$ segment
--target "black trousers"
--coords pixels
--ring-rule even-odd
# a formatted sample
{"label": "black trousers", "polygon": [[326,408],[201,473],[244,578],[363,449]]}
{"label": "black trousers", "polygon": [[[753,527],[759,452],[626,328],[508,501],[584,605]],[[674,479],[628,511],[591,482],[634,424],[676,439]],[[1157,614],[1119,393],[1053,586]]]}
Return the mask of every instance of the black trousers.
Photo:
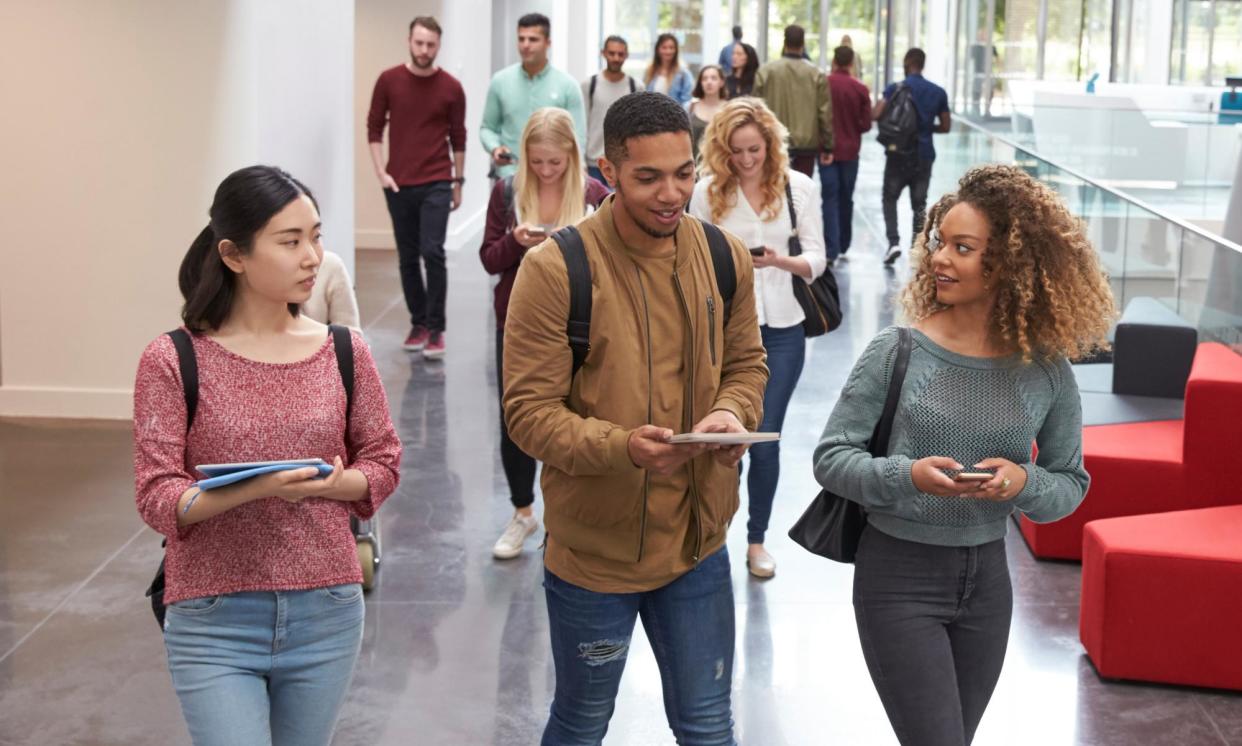
{"label": "black trousers", "polygon": [[384,191],[396,238],[402,287],[412,326],[424,326],[433,332],[444,332],[446,325],[445,310],[447,286],[446,256],[444,246],[452,198],[451,181],[440,181],[416,186],[402,186],[398,192]]}
{"label": "black trousers", "polygon": [[864,531],[856,557],[853,599],[859,634],[868,668],[896,735],[903,746],[963,746],[970,744],[1000,675],[1007,647],[1012,610],[1012,591],[1003,539],[975,547],[948,547],[923,544],[895,538],[869,526]]}
{"label": "black trousers", "polygon": [[910,203],[913,212],[912,241],[922,230],[925,217],[928,189],[934,161],[921,159],[916,156],[890,155],[886,157],[883,180],[882,203],[887,238],[890,246],[900,246],[901,242],[897,223],[897,201],[903,189],[908,187]]}
{"label": "black trousers", "polygon": [[503,410],[503,346],[504,334],[503,329],[497,329],[496,338],[496,366],[498,391],[501,401],[501,415],[500,419],[501,437],[501,459],[511,493],[511,501],[516,509],[532,505],[534,501],[534,487],[537,465],[536,460],[523,452],[511,439],[508,433]]}

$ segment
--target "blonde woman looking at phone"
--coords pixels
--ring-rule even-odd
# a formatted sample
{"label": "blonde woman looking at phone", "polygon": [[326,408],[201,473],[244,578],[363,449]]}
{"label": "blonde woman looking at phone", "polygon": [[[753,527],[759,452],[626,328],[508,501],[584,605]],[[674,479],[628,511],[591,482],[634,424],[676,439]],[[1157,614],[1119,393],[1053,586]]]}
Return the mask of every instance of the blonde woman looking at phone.
{"label": "blonde woman looking at phone", "polygon": [[[503,396],[502,370],[504,327],[510,295],[520,264],[527,250],[546,240],[556,229],[576,223],[595,209],[608,194],[607,186],[586,175],[571,116],[560,108],[547,107],[536,110],[525,127],[520,141],[517,173],[497,181],[490,198],[483,241],[479,253],[484,269],[500,278],[494,290],[494,308],[497,322],[496,345],[497,392]],[[511,440],[501,417],[501,455],[515,512],[492,549],[496,559],[510,559],[520,555],[526,539],[537,530],[539,524],[533,513],[536,460],[522,452]]]}

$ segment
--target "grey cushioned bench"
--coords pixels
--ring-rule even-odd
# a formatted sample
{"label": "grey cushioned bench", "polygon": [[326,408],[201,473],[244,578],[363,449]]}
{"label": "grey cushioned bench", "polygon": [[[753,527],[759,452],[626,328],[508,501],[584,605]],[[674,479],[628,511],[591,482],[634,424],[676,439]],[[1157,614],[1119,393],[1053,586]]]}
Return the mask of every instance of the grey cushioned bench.
{"label": "grey cushioned bench", "polygon": [[1136,298],[1129,303],[1113,334],[1113,363],[1077,363],[1073,368],[1081,395],[1084,426],[1182,419],[1185,388],[1197,346],[1197,332],[1194,327],[1154,298]]}

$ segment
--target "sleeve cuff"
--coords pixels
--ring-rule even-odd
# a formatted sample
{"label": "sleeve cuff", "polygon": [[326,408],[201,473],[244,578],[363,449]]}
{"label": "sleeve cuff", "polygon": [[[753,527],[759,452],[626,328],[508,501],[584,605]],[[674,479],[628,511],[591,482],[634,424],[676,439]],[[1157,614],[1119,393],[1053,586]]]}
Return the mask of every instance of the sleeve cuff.
{"label": "sleeve cuff", "polygon": [[719,399],[713,405],[710,411],[714,411],[718,410],[727,411],[734,415],[748,431],[752,431],[759,426],[759,422],[749,422],[744,409],[731,399]]}
{"label": "sleeve cuff", "polygon": [[631,431],[621,427],[616,427],[608,432],[606,436],[606,444],[608,455],[609,465],[614,472],[623,472],[635,470],[639,468],[630,458],[628,450],[628,442]]}

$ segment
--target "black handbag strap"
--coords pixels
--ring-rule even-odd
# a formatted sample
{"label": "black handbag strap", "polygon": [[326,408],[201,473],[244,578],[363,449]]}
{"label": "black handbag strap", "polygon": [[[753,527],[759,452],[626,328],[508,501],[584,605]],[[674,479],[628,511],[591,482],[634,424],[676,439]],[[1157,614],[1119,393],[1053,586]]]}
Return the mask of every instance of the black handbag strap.
{"label": "black handbag strap", "polygon": [[889,442],[896,410],[907,369],[912,346],[912,337],[909,327],[898,327],[899,342],[882,415],[878,423],[869,448],[872,455],[878,457],[887,456]]}
{"label": "black handbag strap", "polygon": [[785,185],[785,191],[787,206],[790,217],[792,229],[792,233],[788,242],[789,256],[798,256],[802,253],[800,241],[797,230],[797,217],[794,205],[791,184],[787,177]]}

